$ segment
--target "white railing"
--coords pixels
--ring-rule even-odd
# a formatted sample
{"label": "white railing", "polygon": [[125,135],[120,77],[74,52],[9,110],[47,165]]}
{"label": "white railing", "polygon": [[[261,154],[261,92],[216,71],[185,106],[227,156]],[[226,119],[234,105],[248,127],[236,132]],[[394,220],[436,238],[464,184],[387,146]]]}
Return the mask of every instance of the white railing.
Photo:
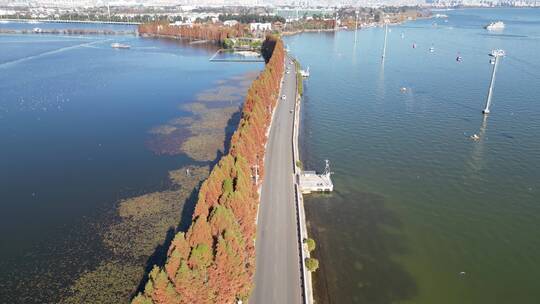
{"label": "white railing", "polygon": [[305,263],[306,259],[310,257],[310,252],[304,248],[303,240],[308,238],[303,198],[298,183],[298,177],[299,173],[297,167],[297,163],[299,159],[298,139],[300,107],[301,98],[298,93],[297,67],[295,63],[295,84],[296,90],[295,95],[295,106],[293,118],[292,147],[293,145],[293,163],[294,181],[295,197],[297,216],[298,236],[299,240],[300,262],[302,278],[303,300],[303,304],[309,304],[313,303],[313,293],[311,273],[308,271]]}

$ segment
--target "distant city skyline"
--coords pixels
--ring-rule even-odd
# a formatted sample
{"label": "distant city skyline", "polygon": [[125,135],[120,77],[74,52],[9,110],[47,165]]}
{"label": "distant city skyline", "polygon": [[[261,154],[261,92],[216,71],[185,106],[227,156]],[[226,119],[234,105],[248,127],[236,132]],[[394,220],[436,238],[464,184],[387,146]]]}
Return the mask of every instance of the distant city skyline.
{"label": "distant city skyline", "polygon": [[144,5],[147,6],[168,6],[177,5],[200,6],[263,6],[279,5],[302,6],[362,6],[385,5],[409,5],[424,4],[426,0],[332,0],[113,0],[109,1],[105,0],[73,0],[69,1],[61,0],[0,0],[0,5],[5,6],[42,6],[65,7],[75,6],[79,7],[84,6],[105,6],[108,4],[112,6]]}
{"label": "distant city skyline", "polygon": [[444,6],[454,6],[458,5],[473,6],[488,6],[492,5],[521,6],[524,4],[532,5],[533,4],[540,5],[540,0],[109,0],[13,0],[0,0],[0,6],[5,7],[13,7],[17,6],[22,7],[57,7],[61,8],[78,7],[84,7],[123,6],[191,6],[195,7],[206,6],[273,6],[322,7],[353,6],[364,7],[385,6],[425,5]]}

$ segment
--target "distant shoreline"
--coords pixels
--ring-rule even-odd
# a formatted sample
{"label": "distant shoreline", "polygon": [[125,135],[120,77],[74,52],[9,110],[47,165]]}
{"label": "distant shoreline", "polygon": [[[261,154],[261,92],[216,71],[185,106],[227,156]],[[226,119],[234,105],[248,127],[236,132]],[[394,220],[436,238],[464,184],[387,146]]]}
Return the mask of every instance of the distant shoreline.
{"label": "distant shoreline", "polygon": [[80,20],[70,20],[42,19],[24,19],[4,18],[0,18],[0,20],[8,21],[10,22],[31,23],[35,22],[42,23],[75,23],[98,24],[106,24],[129,25],[138,25],[142,23],[138,22],[128,22],[106,21],[102,21]]}

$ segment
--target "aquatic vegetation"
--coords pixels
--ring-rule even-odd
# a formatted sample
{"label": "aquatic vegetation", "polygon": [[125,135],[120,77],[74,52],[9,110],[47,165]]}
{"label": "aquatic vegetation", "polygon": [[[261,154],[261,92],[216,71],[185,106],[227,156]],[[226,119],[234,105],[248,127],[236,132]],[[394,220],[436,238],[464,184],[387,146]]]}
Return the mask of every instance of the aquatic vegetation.
{"label": "aquatic vegetation", "polygon": [[63,298],[62,303],[120,303],[129,301],[137,289],[138,284],[145,274],[145,264],[160,247],[168,247],[168,236],[177,231],[180,221],[188,221],[183,225],[189,225],[190,217],[182,219],[183,211],[187,203],[192,205],[193,196],[201,182],[208,176],[209,168],[190,166],[168,172],[172,189],[150,193],[120,201],[117,210],[119,218],[110,225],[104,228],[103,236],[103,242],[111,253],[110,258],[105,260],[97,267],[81,274],[67,292],[67,296]]}
{"label": "aquatic vegetation", "polygon": [[219,81],[215,87],[203,91],[197,95],[195,102],[181,106],[181,110],[191,112],[192,116],[174,118],[166,124],[154,127],[149,132],[153,137],[147,141],[148,147],[156,154],[178,155],[184,153],[194,160],[201,161],[214,161],[227,152],[226,143],[236,128],[240,119],[240,103],[249,85],[257,77],[253,72]]}
{"label": "aquatic vegetation", "polygon": [[93,303],[116,303],[125,302],[129,295],[134,292],[140,278],[144,272],[144,267],[140,265],[136,266],[127,264],[119,261],[105,261],[94,270],[83,273],[70,288],[71,295],[63,299],[61,303],[66,304]]}
{"label": "aquatic vegetation", "polygon": [[224,143],[228,134],[227,129],[229,125],[234,129],[238,123],[239,119],[234,114],[239,112],[238,107],[230,107],[209,109],[203,106],[195,111],[198,118],[187,128],[190,132],[191,136],[184,141],[181,147],[182,151],[192,158],[199,161],[210,161],[215,160],[218,155],[225,153]]}

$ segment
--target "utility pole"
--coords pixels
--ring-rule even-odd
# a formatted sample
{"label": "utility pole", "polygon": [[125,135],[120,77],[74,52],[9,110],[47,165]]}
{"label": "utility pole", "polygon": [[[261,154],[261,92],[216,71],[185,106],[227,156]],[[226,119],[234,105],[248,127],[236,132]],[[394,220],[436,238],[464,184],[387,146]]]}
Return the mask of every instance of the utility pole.
{"label": "utility pole", "polygon": [[258,155],[256,158],[256,162],[254,166],[253,165],[255,173],[254,175],[256,176],[254,176],[255,180],[255,184],[257,187],[258,183],[259,173],[258,168],[259,170],[258,159]]}
{"label": "utility pole", "polygon": [[384,21],[385,25],[385,30],[384,43],[383,50],[382,59],[384,62],[386,52],[387,42],[387,38],[388,28],[386,20]]}
{"label": "utility pole", "polygon": [[491,79],[487,97],[485,109],[481,112],[485,115],[486,115],[490,113],[490,109],[493,90],[496,74],[497,69],[500,57],[506,56],[505,55],[505,51],[500,49],[495,49],[497,50],[492,50],[491,54],[489,54],[489,56],[494,57],[494,61],[493,66]]}

